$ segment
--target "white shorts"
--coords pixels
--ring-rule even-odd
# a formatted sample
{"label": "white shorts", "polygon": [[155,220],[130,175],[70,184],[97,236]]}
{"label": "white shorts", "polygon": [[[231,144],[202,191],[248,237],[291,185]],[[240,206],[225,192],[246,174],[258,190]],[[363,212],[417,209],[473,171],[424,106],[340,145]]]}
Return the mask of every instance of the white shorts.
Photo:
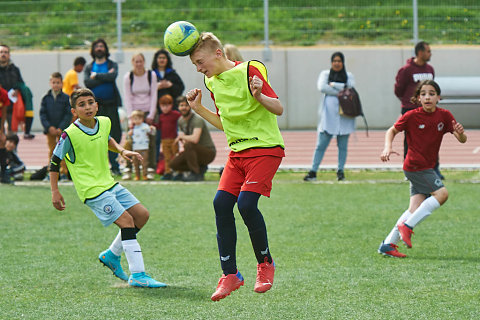
{"label": "white shorts", "polygon": [[95,198],[86,200],[85,203],[95,214],[104,226],[108,226],[118,219],[125,211],[139,203],[138,199],[124,187],[119,184],[115,184],[111,189],[107,190]]}

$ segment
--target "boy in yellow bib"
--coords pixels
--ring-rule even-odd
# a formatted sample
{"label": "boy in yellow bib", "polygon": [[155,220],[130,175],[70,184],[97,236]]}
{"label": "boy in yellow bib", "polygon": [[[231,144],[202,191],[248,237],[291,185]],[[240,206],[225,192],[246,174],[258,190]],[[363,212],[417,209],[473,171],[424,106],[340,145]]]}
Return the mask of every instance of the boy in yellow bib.
{"label": "boy in yellow bib", "polygon": [[257,274],[254,291],[260,293],[268,291],[273,285],[275,266],[268,244],[266,225],[262,215],[258,208],[258,200],[261,195],[269,197],[272,186],[272,180],[284,156],[284,143],[277,124],[277,117],[283,113],[283,107],[276,94],[269,84],[265,66],[259,61],[236,62],[226,59],[221,41],[211,33],[202,33],[198,43],[190,55],[191,60],[199,72],[205,75],[205,82],[218,111],[213,113],[202,105],[202,93],[200,89],[192,89],[186,96],[189,104],[195,112],[219,129],[225,132],[231,151],[223,172],[214,201],[217,231],[217,241],[223,274],[211,299],[217,301],[224,298],[244,284],[244,278],[237,269],[236,260],[236,229],[233,209],[236,203],[243,220],[248,229],[257,262]]}
{"label": "boy in yellow bib", "polygon": [[[72,93],[71,98],[72,114],[79,118],[64,131],[52,155],[50,166],[50,179],[53,205],[56,209],[61,211],[65,209],[65,201],[58,188],[59,168],[60,161],[65,158],[68,169],[72,177],[78,196],[96,215],[104,226],[114,223],[121,229],[108,249],[99,254],[99,261],[112,270],[113,274],[124,281],[128,281],[129,285],[139,287],[163,287],[167,285],[157,281],[145,274],[143,258],[140,246],[137,241],[136,234],[146,223],[149,217],[149,212],[130,192],[115,181],[110,173],[108,159],[108,150],[119,153],[127,160],[132,161],[133,156],[142,161],[141,155],[136,152],[126,150],[117,143],[110,135],[111,124],[109,117],[95,117],[99,107],[91,90],[85,88],[76,90]],[[121,251],[125,252],[131,274],[128,278],[120,264]]]}

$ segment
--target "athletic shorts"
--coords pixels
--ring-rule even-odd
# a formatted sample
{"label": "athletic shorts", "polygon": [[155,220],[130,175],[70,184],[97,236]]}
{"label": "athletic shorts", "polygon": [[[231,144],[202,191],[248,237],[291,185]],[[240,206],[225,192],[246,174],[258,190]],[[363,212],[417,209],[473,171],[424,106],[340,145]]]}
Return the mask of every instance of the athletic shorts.
{"label": "athletic shorts", "polygon": [[258,193],[269,198],[272,187],[272,180],[282,160],[282,157],[270,156],[259,156],[257,157],[229,157],[224,169],[219,183],[218,190],[222,190],[230,193],[238,197],[241,191],[248,191]]}
{"label": "athletic shorts", "polygon": [[426,169],[428,170],[416,171],[414,172],[404,171],[405,175],[410,182],[410,195],[412,196],[418,194],[430,195],[433,192],[445,186],[444,185],[441,179],[433,169]]}
{"label": "athletic shorts", "polygon": [[86,200],[85,203],[95,214],[104,226],[107,227],[115,221],[127,210],[139,202],[136,197],[125,188],[119,184],[116,184],[115,186],[96,197],[95,198]]}

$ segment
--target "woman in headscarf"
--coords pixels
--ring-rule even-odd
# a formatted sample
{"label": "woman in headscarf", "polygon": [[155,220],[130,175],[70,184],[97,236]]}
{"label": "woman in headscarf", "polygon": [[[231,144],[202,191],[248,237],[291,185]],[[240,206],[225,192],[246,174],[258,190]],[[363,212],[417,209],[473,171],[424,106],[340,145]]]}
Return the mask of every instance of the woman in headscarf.
{"label": "woman in headscarf", "polygon": [[347,154],[348,139],[350,134],[355,131],[355,118],[344,116],[339,113],[339,106],[338,93],[346,87],[355,87],[355,81],[352,73],[346,72],[344,55],[340,52],[334,52],[331,57],[331,69],[322,71],[317,82],[317,87],[322,93],[320,108],[320,121],[318,125],[318,138],[311,169],[308,174],[304,177],[304,181],[311,181],[316,180],[316,173],[323,158],[325,152],[333,136],[336,136],[338,151],[338,161],[337,178],[340,182],[345,179],[344,170]]}

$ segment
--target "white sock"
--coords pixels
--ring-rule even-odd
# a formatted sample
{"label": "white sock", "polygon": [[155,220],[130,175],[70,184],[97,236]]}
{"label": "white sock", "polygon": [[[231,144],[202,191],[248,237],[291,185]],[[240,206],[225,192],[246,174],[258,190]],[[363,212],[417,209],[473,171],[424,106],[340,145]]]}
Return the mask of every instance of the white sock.
{"label": "white sock", "polygon": [[123,251],[123,247],[121,237],[121,232],[120,229],[116,237],[112,243],[111,244],[109,248],[114,255],[119,256],[120,256]]}
{"label": "white sock", "polygon": [[409,217],[405,224],[412,228],[413,228],[426,218],[436,209],[440,207],[440,204],[437,199],[433,196],[431,196],[423,201],[421,204],[413,214],[411,217]]}
{"label": "white sock", "polygon": [[130,240],[123,240],[122,243],[125,254],[129,265],[129,269],[132,274],[134,273],[145,272],[143,257],[139,243],[135,238]]}
{"label": "white sock", "polygon": [[385,238],[384,243],[387,244],[397,244],[400,239],[399,230],[398,232],[397,224],[403,222],[408,219],[411,214],[408,209],[400,216],[395,225],[387,237]]}

